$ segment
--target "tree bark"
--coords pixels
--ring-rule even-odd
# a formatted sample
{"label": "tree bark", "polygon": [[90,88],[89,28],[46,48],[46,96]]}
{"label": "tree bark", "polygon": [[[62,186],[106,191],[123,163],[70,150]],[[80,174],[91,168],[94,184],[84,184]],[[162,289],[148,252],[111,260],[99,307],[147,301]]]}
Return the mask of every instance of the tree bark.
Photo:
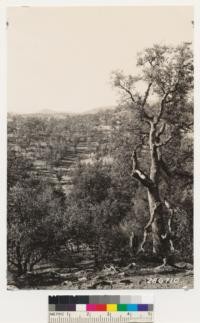
{"label": "tree bark", "polygon": [[160,167],[160,162],[159,164],[160,156],[160,143],[158,146],[158,134],[157,129],[158,119],[156,118],[152,121],[150,121],[149,144],[151,162],[149,176],[144,173],[139,168],[136,152],[134,152],[133,157],[133,169],[132,176],[138,179],[147,190],[149,209],[150,217],[148,222],[144,228],[144,233],[143,240],[140,246],[139,251],[144,251],[144,247],[148,234],[151,233],[153,246],[153,251],[158,257],[163,259],[163,263],[165,263],[170,251],[169,234],[166,223],[167,223],[165,216],[167,216],[166,208],[163,202],[160,197],[159,187]]}
{"label": "tree bark", "polygon": [[155,122],[151,122],[150,132],[149,137],[149,144],[151,160],[150,171],[150,178],[153,184],[153,188],[148,188],[148,197],[150,216],[151,228],[152,232],[153,248],[153,252],[163,257],[165,252],[164,244],[164,240],[162,237],[166,235],[165,226],[163,216],[164,211],[162,202],[160,198],[159,189],[159,182],[158,184],[160,174],[159,163],[159,159],[158,148],[156,144],[157,139],[156,134],[157,119]]}
{"label": "tree bark", "polygon": [[148,222],[149,228],[150,228],[152,233],[153,247],[153,253],[154,253],[163,257],[165,252],[164,243],[164,238],[166,234],[165,226],[163,216],[164,211],[163,209],[163,205],[160,199],[156,188],[155,193],[150,190],[148,190],[148,197],[150,216],[150,221]]}

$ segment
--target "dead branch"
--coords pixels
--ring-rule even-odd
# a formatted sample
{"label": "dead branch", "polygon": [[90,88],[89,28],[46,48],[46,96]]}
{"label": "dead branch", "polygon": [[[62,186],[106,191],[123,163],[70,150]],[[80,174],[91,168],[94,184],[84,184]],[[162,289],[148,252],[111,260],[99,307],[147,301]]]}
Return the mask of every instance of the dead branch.
{"label": "dead branch", "polygon": [[122,84],[120,81],[119,86],[119,87],[127,93],[130,97],[133,103],[135,103],[135,100],[132,93],[130,89],[127,88],[123,85]]}
{"label": "dead branch", "polygon": [[145,187],[152,187],[153,183],[150,178],[149,178],[147,174],[146,174],[139,168],[137,156],[136,150],[134,150],[132,156],[132,171],[131,176],[135,178],[141,182]]}
{"label": "dead branch", "polygon": [[160,141],[161,142],[155,143],[156,147],[161,147],[166,145],[171,141],[173,137],[171,135],[165,139]]}
{"label": "dead branch", "polygon": [[152,82],[150,83],[149,84],[145,93],[144,98],[142,102],[142,107],[143,109],[145,105],[148,98],[149,94],[152,84]]}
{"label": "dead branch", "polygon": [[172,228],[171,226],[172,218],[174,214],[174,210],[173,208],[168,201],[165,200],[165,205],[167,208],[169,212],[168,227],[168,233],[167,233],[169,237],[170,249],[171,252],[174,252],[175,250],[172,239],[171,240],[172,234]]}
{"label": "dead branch", "polygon": [[159,131],[157,131],[156,136],[158,138],[163,134],[166,128],[166,124],[164,121],[161,126]]}
{"label": "dead branch", "polygon": [[156,203],[154,207],[153,213],[152,213],[150,218],[148,222],[147,223],[144,228],[143,239],[142,241],[139,249],[138,252],[144,252],[144,245],[146,242],[147,237],[148,233],[150,230],[152,224],[155,218],[156,212],[161,203],[159,202],[160,203]]}
{"label": "dead branch", "polygon": [[149,84],[146,91],[145,90],[145,94],[142,102],[141,107],[142,114],[145,119],[149,121],[152,121],[153,119],[152,117],[148,115],[144,108],[146,104],[149,94],[152,84],[152,82],[150,83]]}
{"label": "dead branch", "polygon": [[159,113],[158,114],[156,118],[156,124],[158,124],[158,123],[162,117],[164,110],[164,109],[166,102],[167,96],[168,96],[170,92],[168,92],[170,91],[166,92],[163,96],[161,100]]}
{"label": "dead branch", "polygon": [[[147,114],[147,113],[144,109],[145,105],[147,101],[152,84],[153,83],[149,83],[149,84],[146,91],[145,92],[144,97],[140,106],[140,109],[143,117],[148,121],[153,120],[153,118]],[[129,88],[128,88],[120,82],[119,81],[119,85],[118,86],[128,94],[132,102],[136,104],[137,103],[133,95],[133,94]]]}

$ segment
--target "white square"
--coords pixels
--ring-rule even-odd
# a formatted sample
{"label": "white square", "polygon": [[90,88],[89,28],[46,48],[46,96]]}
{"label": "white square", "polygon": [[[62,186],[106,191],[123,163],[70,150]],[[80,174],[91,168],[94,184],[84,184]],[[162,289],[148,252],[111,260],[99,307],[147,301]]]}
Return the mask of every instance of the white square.
{"label": "white square", "polygon": [[86,305],[84,304],[77,304],[76,307],[76,311],[86,311]]}

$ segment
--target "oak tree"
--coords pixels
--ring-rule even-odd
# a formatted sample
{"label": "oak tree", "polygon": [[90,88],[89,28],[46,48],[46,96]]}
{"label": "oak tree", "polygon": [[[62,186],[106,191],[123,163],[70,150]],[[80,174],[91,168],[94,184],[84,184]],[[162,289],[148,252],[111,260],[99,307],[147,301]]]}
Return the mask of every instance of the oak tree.
{"label": "oak tree", "polygon": [[[133,117],[132,122],[135,127],[141,129],[147,135],[141,135],[141,131],[136,135],[135,144],[132,153],[132,169],[131,176],[139,182],[146,190],[148,199],[149,215],[149,219],[144,228],[144,232],[143,239],[140,245],[139,252],[144,251],[144,247],[148,236],[152,237],[153,252],[163,259],[163,263],[166,264],[170,255],[174,252],[174,248],[172,236],[171,223],[175,207],[168,198],[167,189],[165,194],[161,188],[163,179],[180,172],[180,176],[184,176],[189,177],[192,181],[192,175],[182,169],[177,167],[170,169],[170,161],[167,157],[171,150],[175,156],[184,137],[191,135],[193,119],[192,114],[193,107],[192,102],[193,76],[193,60],[191,44],[184,43],[176,47],[155,45],[151,48],[148,48],[138,55],[137,64],[139,74],[135,76],[129,75],[124,75],[121,71],[114,72],[112,76],[113,86],[118,89],[124,102],[133,111]],[[145,162],[142,157],[142,152],[146,151],[146,155]]]}

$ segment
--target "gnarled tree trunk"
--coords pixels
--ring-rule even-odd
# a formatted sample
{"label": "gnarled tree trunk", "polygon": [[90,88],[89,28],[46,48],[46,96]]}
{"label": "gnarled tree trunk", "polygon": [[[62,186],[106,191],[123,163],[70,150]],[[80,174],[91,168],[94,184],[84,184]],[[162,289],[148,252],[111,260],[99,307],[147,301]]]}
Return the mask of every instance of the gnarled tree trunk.
{"label": "gnarled tree trunk", "polygon": [[150,220],[152,233],[153,245],[153,253],[163,256],[164,242],[163,238],[166,234],[165,225],[163,217],[164,213],[162,201],[161,202],[159,191],[159,186],[158,182],[160,173],[159,164],[158,148],[156,145],[156,125],[157,119],[156,122],[151,122],[150,132],[149,137],[149,144],[151,160],[150,173],[150,180],[152,181],[153,187],[148,188],[148,197],[150,216]]}
{"label": "gnarled tree trunk", "polygon": [[153,247],[153,251],[158,257],[163,259],[163,263],[167,263],[167,258],[171,251],[172,242],[170,239],[170,234],[168,226],[168,212],[167,208],[165,204],[161,199],[159,189],[160,165],[160,158],[161,154],[159,150],[161,145],[159,143],[159,134],[157,130],[158,119],[156,118],[150,122],[149,145],[151,161],[150,168],[150,172],[149,176],[147,175],[139,169],[136,151],[134,151],[133,156],[133,169],[132,176],[138,179],[143,185],[147,190],[149,209],[150,216],[148,222],[144,228],[144,234],[142,242],[140,246],[139,251],[144,251],[144,247],[146,240],[148,234],[151,233],[152,237]]}

